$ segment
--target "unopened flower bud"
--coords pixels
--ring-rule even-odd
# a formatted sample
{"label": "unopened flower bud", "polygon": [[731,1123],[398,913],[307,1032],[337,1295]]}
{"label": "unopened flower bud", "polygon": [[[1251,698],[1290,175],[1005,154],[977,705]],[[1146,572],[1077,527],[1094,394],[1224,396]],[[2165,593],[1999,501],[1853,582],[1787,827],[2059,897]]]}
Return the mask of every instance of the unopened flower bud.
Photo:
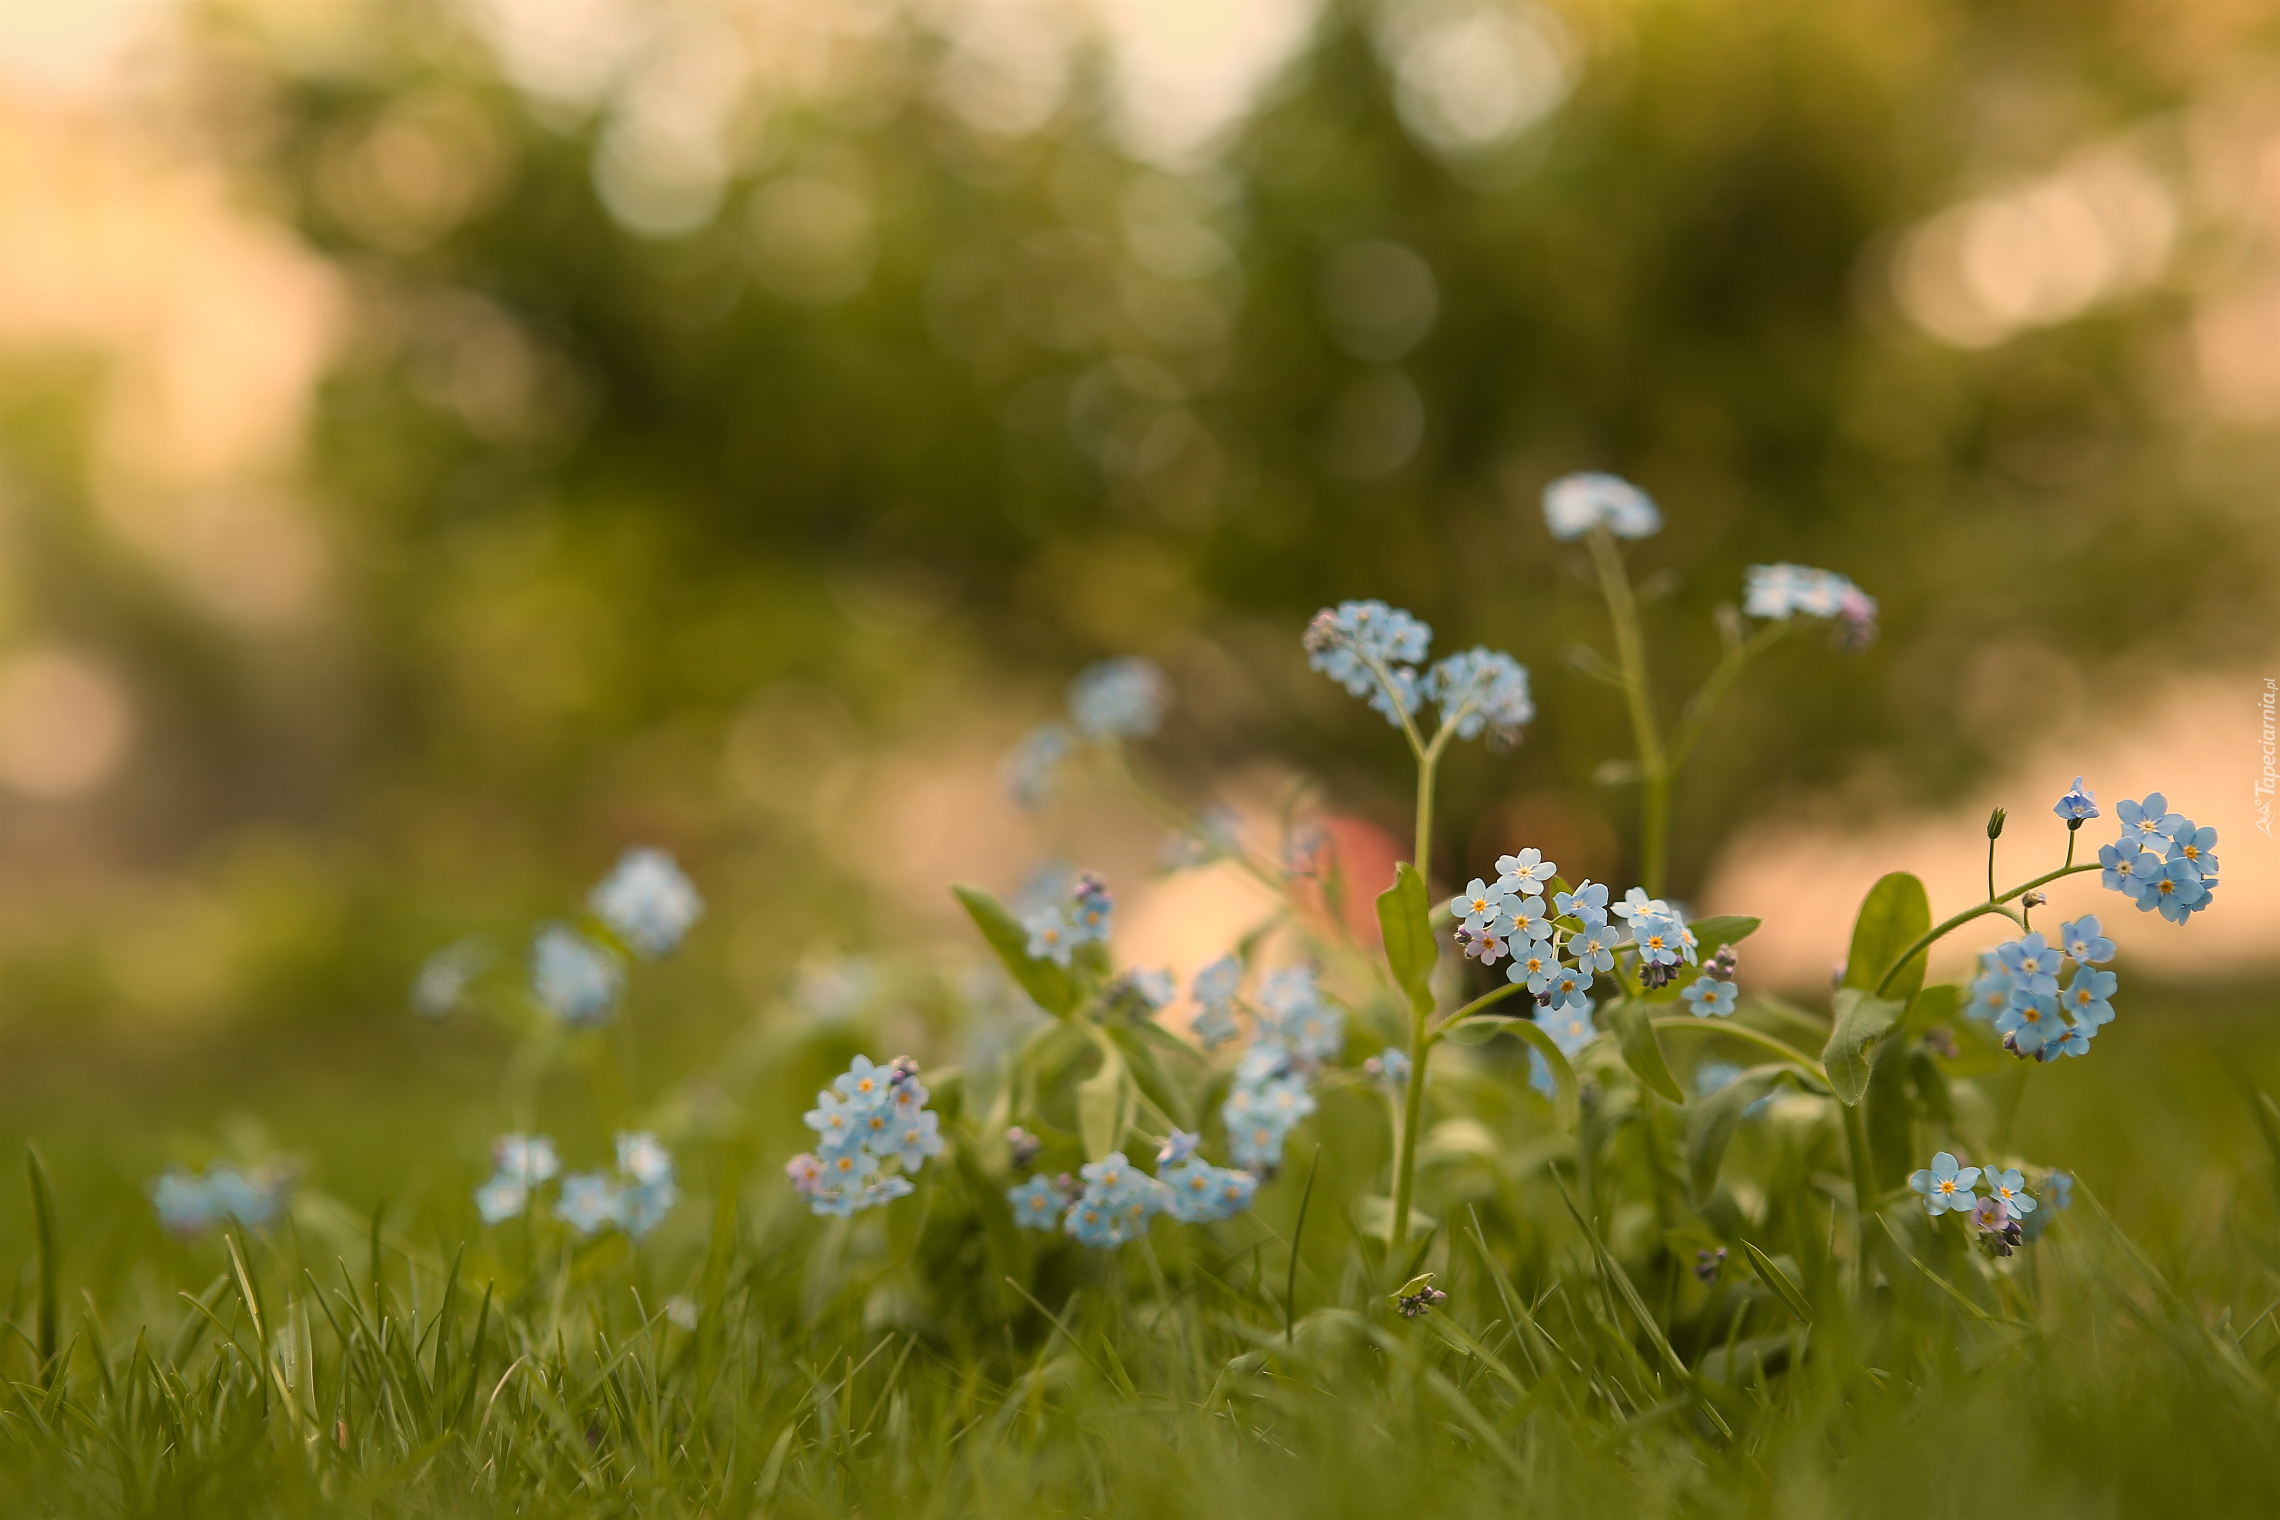
{"label": "unopened flower bud", "polygon": [[1013,1126],[1006,1131],[1005,1136],[1013,1166],[1017,1169],[1026,1169],[1042,1149],[1042,1141],[1019,1126]]}
{"label": "unopened flower bud", "polygon": [[2042,906],[2048,901],[2047,894],[2038,889],[2028,892],[2022,899],[2023,906],[2029,909]]}
{"label": "unopened flower bud", "polygon": [[2005,808],[1997,807],[1991,811],[1986,827],[1987,838],[1991,841],[1998,839],[2002,833],[2007,814]]}

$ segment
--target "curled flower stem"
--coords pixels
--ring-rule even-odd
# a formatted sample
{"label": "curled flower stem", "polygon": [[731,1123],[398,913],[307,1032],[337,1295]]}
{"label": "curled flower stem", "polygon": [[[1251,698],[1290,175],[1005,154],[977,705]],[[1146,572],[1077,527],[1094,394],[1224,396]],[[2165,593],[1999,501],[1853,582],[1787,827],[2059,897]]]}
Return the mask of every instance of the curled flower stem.
{"label": "curled flower stem", "polygon": [[1902,953],[1880,979],[1875,989],[1875,995],[1883,997],[1902,969],[1944,936],[1975,918],[1993,913],[2024,923],[2023,915],[2016,915],[2006,905],[2033,890],[2067,876],[2100,869],[2094,862],[2078,865],[2068,865],[2033,879],[1983,903],[1963,911],[1935,926]]}

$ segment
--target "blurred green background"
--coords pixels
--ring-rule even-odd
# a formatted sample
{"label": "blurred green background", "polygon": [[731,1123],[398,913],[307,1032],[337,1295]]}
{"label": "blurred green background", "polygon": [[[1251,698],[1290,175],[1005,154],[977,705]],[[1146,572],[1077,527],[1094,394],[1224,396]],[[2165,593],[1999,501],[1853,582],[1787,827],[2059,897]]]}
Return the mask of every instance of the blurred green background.
{"label": "blurred green background", "polygon": [[[1514,758],[1468,753],[1446,768],[1444,848],[1469,861],[1529,841],[1602,878],[1628,870],[1631,800],[1590,778],[1627,743],[1618,706],[1561,658],[1603,624],[1535,501],[1566,470],[1614,469],[1661,500],[1670,526],[1636,552],[1671,702],[1713,659],[1709,615],[1757,560],[1831,566],[1882,599],[1883,638],[1859,657],[1791,641],[1737,697],[1681,789],[1674,885],[1692,894],[1741,831],[1794,810],[1872,822],[1939,808],[2053,727],[2194,747],[2195,732],[2138,733],[2130,703],[2273,653],[2280,406],[2280,35],[2241,5],[1637,0],[938,0],[18,4],[0,5],[13,65],[0,120],[0,919],[0,1124],[132,1177],[258,1122],[358,1199],[404,1184],[394,1139],[437,1124],[478,1165],[497,1043],[413,1020],[404,990],[425,954],[472,931],[514,954],[531,919],[568,910],[627,842],[674,849],[712,902],[690,951],[639,989],[645,1063],[674,1075],[775,1009],[802,967],[838,951],[966,953],[943,890],[952,869],[1007,887],[1049,850],[1145,861],[1154,837],[1026,823],[996,799],[994,757],[1092,659],[1142,652],[1170,670],[1181,700],[1149,763],[1192,799],[1315,773],[1328,809],[1400,828],[1408,764],[1375,716],[1305,671],[1297,633],[1322,603],[1378,595],[1532,666],[1541,718]],[[2233,832],[2236,881],[2271,872],[2270,844]],[[2272,1062],[2230,1022],[2207,1059]],[[2250,934],[2275,905],[2250,881],[2231,902]],[[2236,985],[2219,999],[2246,1019],[2270,993]]]}

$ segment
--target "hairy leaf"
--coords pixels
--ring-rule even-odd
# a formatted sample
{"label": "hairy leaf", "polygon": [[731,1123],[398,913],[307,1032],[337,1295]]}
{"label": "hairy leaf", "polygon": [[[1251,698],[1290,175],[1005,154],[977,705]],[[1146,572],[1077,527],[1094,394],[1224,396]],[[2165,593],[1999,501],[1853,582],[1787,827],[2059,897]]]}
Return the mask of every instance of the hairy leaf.
{"label": "hairy leaf", "polygon": [[1870,1048],[1882,1041],[1905,1011],[1905,1002],[1875,997],[1860,988],[1848,986],[1837,993],[1835,1000],[1835,1024],[1822,1058],[1832,1088],[1842,1103],[1857,1106],[1868,1087],[1871,1072]]}

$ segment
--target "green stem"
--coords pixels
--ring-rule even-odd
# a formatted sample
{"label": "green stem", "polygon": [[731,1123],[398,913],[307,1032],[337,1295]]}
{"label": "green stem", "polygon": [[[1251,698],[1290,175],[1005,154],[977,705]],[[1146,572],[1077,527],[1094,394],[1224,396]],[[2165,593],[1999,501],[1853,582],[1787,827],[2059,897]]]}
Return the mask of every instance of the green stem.
{"label": "green stem", "polygon": [[1882,997],[1903,968],[1947,934],[1975,918],[1992,913],[2010,916],[2004,905],[2030,891],[2066,876],[2101,869],[2097,864],[2087,863],[2080,865],[2069,865],[2035,878],[1983,903],[1966,910],[1935,926],[1905,950],[1879,980],[1874,994]]}
{"label": "green stem", "polygon": [[1608,604],[1641,773],[1642,801],[1640,853],[1642,883],[1650,896],[1659,897],[1663,893],[1667,847],[1669,767],[1654,714],[1652,695],[1637,604],[1612,535],[1603,525],[1594,527],[1587,540],[1597,568],[1603,595]]}
{"label": "green stem", "polygon": [[1509,983],[1481,996],[1462,1006],[1432,1030],[1431,1041],[1436,1044],[1449,1029],[1508,997],[1525,990],[1525,983]]}
{"label": "green stem", "polygon": [[1765,623],[1746,640],[1729,644],[1719,664],[1688,703],[1672,731],[1668,745],[1668,765],[1674,777],[1700,736],[1709,717],[1737,677],[1749,663],[1800,626],[1800,619],[1793,618]]}
{"label": "green stem", "polygon": [[1401,1128],[1397,1139],[1390,1260],[1403,1261],[1409,1237],[1409,1221],[1414,1193],[1415,1154],[1422,1118],[1426,1068],[1432,1044],[1427,1027],[1428,1010],[1413,1008],[1410,1035],[1411,1070],[1404,1095]]}
{"label": "green stem", "polygon": [[1876,1191],[1870,1166],[1864,1123],[1860,1106],[1840,1103],[1854,1183],[1858,1240],[1856,1271],[1859,1275],[1859,1288],[1864,1291],[1868,1283],[1869,1221],[1875,1217],[1874,1203]]}
{"label": "green stem", "polygon": [[1651,1026],[1658,1031],[1692,1030],[1729,1037],[1760,1046],[1770,1053],[1800,1066],[1808,1073],[1826,1081],[1826,1073],[1820,1061],[1773,1035],[1749,1026],[1718,1019],[1702,1019],[1689,1016],[1671,1016],[1651,1020]]}

